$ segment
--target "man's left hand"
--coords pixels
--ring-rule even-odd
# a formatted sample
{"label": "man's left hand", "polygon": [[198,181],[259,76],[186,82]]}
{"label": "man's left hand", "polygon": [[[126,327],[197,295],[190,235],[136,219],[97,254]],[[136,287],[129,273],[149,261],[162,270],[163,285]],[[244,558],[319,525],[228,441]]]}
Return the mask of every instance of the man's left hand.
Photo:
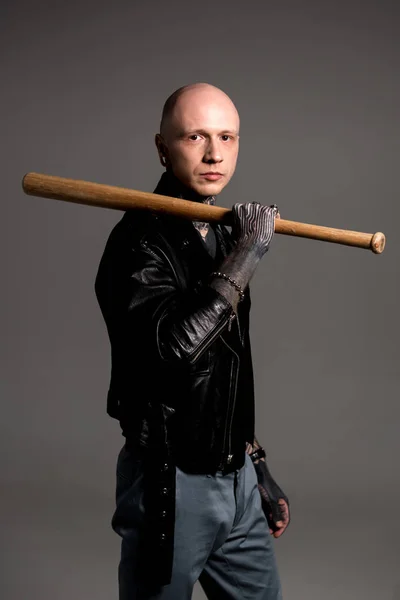
{"label": "man's left hand", "polygon": [[267,519],[271,534],[276,538],[280,537],[286,529],[290,521],[290,514],[288,498],[274,480],[271,475],[266,464],[265,460],[261,459],[254,463],[258,481],[258,486],[261,497],[263,511]]}

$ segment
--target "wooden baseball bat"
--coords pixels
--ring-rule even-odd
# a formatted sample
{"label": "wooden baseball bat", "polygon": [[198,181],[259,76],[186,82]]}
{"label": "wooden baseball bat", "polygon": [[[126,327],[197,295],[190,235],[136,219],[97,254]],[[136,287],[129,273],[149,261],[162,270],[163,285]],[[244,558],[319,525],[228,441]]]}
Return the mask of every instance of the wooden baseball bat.
{"label": "wooden baseball bat", "polygon": [[[231,218],[231,210],[229,209],[131,189],[36,173],[31,172],[24,176],[22,182],[23,189],[26,194],[94,206],[120,210],[135,209],[142,209],[169,214],[195,221],[214,222],[222,222],[229,225]],[[378,232],[373,234],[303,223],[281,219],[276,219],[275,224],[275,232],[282,234],[309,238],[368,249],[377,254],[383,253],[385,245],[385,234]]]}

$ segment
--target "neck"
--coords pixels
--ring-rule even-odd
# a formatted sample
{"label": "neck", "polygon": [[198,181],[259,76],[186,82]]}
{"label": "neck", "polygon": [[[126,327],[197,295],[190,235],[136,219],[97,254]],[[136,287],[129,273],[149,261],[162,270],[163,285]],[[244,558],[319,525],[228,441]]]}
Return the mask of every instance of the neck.
{"label": "neck", "polygon": [[[196,202],[199,202],[213,205],[217,202],[215,196],[204,196],[187,187],[174,175],[172,171],[168,170],[162,175],[158,188],[159,193]],[[205,222],[201,222],[193,221],[193,225],[200,233],[204,240],[209,230],[209,224]]]}

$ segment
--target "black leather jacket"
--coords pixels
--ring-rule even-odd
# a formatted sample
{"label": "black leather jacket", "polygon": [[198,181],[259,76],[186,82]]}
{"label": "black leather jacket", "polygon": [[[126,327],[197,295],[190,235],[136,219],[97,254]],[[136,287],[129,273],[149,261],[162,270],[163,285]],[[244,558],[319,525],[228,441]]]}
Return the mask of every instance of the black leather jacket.
{"label": "black leather jacket", "polygon": [[[112,367],[107,409],[110,416],[119,419],[123,433],[131,443],[139,439],[143,445],[148,442],[150,412],[147,405],[161,404],[171,409],[168,435],[171,447],[180,449],[176,454],[176,465],[190,472],[212,473],[221,468],[233,470],[243,465],[246,442],[254,443],[254,399],[253,376],[249,336],[249,318],[250,300],[248,287],[236,320],[230,304],[222,295],[208,286],[210,272],[218,267],[233,245],[229,230],[219,225],[215,228],[218,250],[215,261],[211,258],[191,221],[164,215],[160,216],[131,210],[126,212],[111,233],[101,260],[95,286],[97,296],[107,327],[111,343]],[[177,191],[165,175],[154,192],[175,196]]]}
{"label": "black leather jacket", "polygon": [[[244,464],[246,442],[254,443],[254,388],[249,333],[250,298],[248,288],[244,300],[238,304],[238,319],[227,300],[208,285],[210,272],[217,269],[234,244],[227,228],[218,224],[214,229],[217,241],[217,256],[212,259],[192,222],[184,219],[141,211],[126,211],[111,233],[102,256],[96,280],[95,289],[110,339],[112,367],[107,403],[108,414],[119,420],[128,444],[157,449],[158,462],[172,473],[174,464],[187,472],[212,474],[218,470],[233,471]],[[174,178],[165,173],[154,192],[175,197],[180,195],[179,186]],[[168,497],[170,480],[168,485],[159,481]],[[169,531],[173,533],[173,524],[170,520]]]}

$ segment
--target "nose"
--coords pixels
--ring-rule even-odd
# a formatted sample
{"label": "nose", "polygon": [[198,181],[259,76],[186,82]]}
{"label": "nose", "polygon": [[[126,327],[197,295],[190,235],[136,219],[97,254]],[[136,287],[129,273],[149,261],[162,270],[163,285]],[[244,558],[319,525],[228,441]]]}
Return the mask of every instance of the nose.
{"label": "nose", "polygon": [[210,138],[207,145],[203,160],[209,164],[222,162],[223,160],[221,147],[219,141],[213,138]]}

